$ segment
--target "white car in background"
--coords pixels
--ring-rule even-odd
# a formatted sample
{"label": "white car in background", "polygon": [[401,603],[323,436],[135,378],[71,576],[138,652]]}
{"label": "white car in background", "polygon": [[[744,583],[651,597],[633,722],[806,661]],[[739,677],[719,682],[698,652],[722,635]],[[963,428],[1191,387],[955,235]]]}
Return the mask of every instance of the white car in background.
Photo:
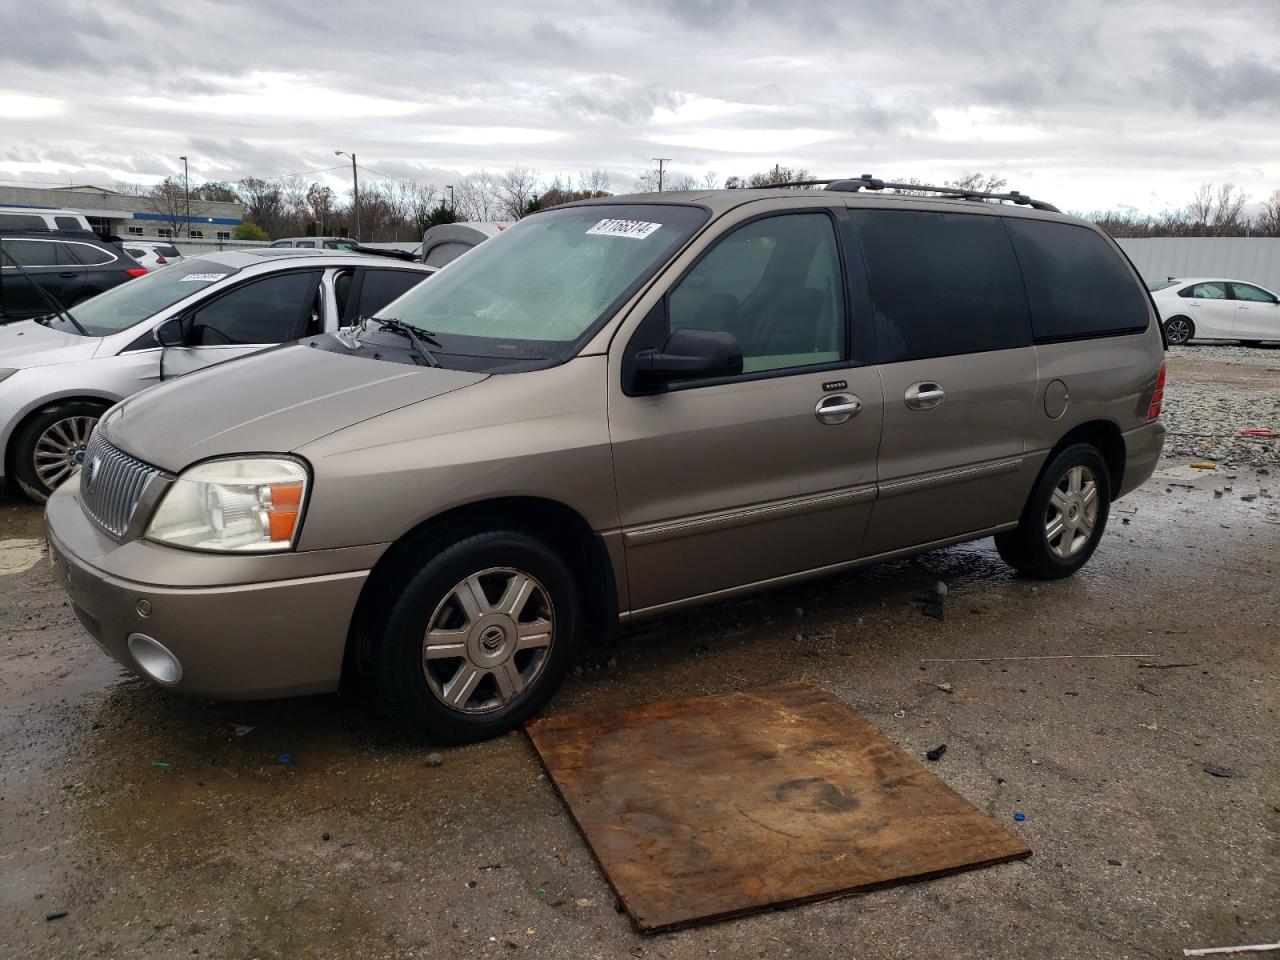
{"label": "white car in background", "polygon": [[1148,285],[1170,345],[1184,344],[1191,339],[1223,339],[1238,340],[1250,347],[1267,340],[1280,340],[1280,295],[1255,284],[1222,278],[1170,278]]}
{"label": "white car in background", "polygon": [[120,242],[126,253],[150,270],[154,270],[169,263],[178,262],[185,259],[178,249],[170,243],[128,239]]}

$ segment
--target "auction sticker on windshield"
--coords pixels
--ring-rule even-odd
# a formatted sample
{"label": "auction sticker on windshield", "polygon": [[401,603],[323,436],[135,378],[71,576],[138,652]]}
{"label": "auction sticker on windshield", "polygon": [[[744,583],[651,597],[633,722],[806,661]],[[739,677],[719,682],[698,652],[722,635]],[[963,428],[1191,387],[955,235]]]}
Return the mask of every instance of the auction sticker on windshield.
{"label": "auction sticker on windshield", "polygon": [[626,237],[636,239],[644,239],[653,233],[661,227],[660,223],[649,222],[620,219],[602,219],[586,231],[586,235],[597,235]]}
{"label": "auction sticker on windshield", "polygon": [[227,276],[227,274],[211,273],[195,273],[188,274],[180,278],[181,282],[215,282]]}

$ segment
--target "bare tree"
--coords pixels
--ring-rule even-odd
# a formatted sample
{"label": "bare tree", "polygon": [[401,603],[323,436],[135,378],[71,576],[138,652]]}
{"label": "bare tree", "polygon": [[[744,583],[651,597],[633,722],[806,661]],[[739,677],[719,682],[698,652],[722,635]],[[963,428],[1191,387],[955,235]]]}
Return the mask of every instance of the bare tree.
{"label": "bare tree", "polygon": [[440,191],[433,185],[418,185],[414,186],[408,216],[410,228],[415,239],[421,239],[423,234],[439,217],[442,204]]}
{"label": "bare tree", "polygon": [[1221,236],[1239,235],[1245,232],[1246,223],[1242,215],[1244,207],[1249,198],[1248,194],[1236,188],[1234,184],[1228,182],[1221,185],[1218,189],[1216,197],[1212,223],[1214,235]]}
{"label": "bare tree", "polygon": [[532,211],[531,207],[538,194],[539,187],[536,172],[525,167],[516,167],[507,171],[497,182],[498,206],[504,219],[517,221]]}
{"label": "bare tree", "polygon": [[211,202],[230,202],[237,203],[241,200],[229,183],[218,181],[211,181],[191,188],[191,198]]}
{"label": "bare tree", "polygon": [[183,183],[179,178],[170,176],[152,187],[146,194],[163,217],[173,239],[182,235],[182,226],[186,225],[188,234],[190,228],[186,218],[187,196]]}
{"label": "bare tree", "polygon": [[1266,236],[1280,237],[1280,189],[1275,189],[1267,199],[1262,202],[1261,209],[1254,222],[1254,229],[1259,233]]}
{"label": "bare tree", "polygon": [[1196,230],[1200,235],[1206,235],[1213,212],[1214,202],[1213,184],[1207,181],[1199,186],[1186,207],[1186,214],[1192,228]]}
{"label": "bare tree", "polygon": [[253,177],[249,177],[239,181],[237,188],[240,198],[246,209],[246,218],[264,230],[270,237],[277,237],[284,221],[285,209],[285,201],[279,186],[273,182]]}
{"label": "bare tree", "polygon": [[699,184],[699,188],[710,190],[719,189],[719,184],[718,175],[713,171],[707,171]]}
{"label": "bare tree", "polygon": [[995,193],[1002,192],[1007,185],[1007,179],[993,175],[985,175],[980,172],[974,172],[953,180],[944,181],[943,186],[955,188],[959,191],[971,191]]}
{"label": "bare tree", "polygon": [[280,191],[283,198],[285,215],[301,227],[310,219],[310,209],[307,199],[307,193],[311,182],[296,174],[280,178]]}
{"label": "bare tree", "polygon": [[306,193],[306,202],[310,215],[311,220],[317,224],[317,234],[326,236],[326,227],[336,199],[334,192],[327,186],[314,182],[308,186]]}
{"label": "bare tree", "polygon": [[470,221],[491,221],[499,215],[499,193],[497,180],[487,171],[483,170],[462,176],[455,188],[455,206],[464,219]]}
{"label": "bare tree", "polygon": [[597,168],[592,170],[578,173],[578,190],[594,197],[606,196],[610,193],[611,179],[609,172],[604,169]]}

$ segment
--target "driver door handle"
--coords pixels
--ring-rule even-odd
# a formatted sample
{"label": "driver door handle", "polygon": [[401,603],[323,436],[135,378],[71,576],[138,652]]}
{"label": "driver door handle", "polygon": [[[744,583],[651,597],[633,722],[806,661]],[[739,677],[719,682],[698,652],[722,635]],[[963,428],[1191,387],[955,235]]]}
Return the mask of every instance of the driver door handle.
{"label": "driver door handle", "polygon": [[862,405],[860,400],[855,396],[847,394],[831,394],[820,399],[815,407],[815,415],[819,421],[825,424],[834,425],[843,423],[859,413]]}
{"label": "driver door handle", "polygon": [[905,402],[908,408],[919,411],[929,410],[940,405],[945,397],[945,392],[938,383],[930,381],[923,381],[911,385],[905,392]]}

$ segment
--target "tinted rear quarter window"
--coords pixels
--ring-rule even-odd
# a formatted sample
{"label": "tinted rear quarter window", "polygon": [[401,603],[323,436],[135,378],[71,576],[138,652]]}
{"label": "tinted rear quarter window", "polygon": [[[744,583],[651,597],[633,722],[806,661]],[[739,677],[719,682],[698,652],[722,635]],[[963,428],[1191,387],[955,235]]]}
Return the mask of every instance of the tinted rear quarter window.
{"label": "tinted rear quarter window", "polygon": [[25,230],[48,231],[48,226],[43,217],[36,215],[5,213],[0,213],[0,229],[15,230]]}
{"label": "tinted rear quarter window", "polygon": [[73,231],[78,231],[84,229],[77,218],[66,216],[56,216],[54,219],[56,227],[60,230]]}
{"label": "tinted rear quarter window", "polygon": [[1089,228],[1066,223],[1018,218],[1005,219],[1025,278],[1035,340],[1041,343],[1140,332],[1148,327],[1148,295],[1121,256],[1104,237]]}
{"label": "tinted rear quarter window", "polygon": [[80,263],[90,266],[107,264],[118,258],[104,249],[86,243],[75,242],[66,245]]}
{"label": "tinted rear quarter window", "polygon": [[1031,345],[1026,298],[1013,249],[999,216],[891,210],[853,210],[863,251],[874,308],[878,358],[881,363],[991,351]]}

